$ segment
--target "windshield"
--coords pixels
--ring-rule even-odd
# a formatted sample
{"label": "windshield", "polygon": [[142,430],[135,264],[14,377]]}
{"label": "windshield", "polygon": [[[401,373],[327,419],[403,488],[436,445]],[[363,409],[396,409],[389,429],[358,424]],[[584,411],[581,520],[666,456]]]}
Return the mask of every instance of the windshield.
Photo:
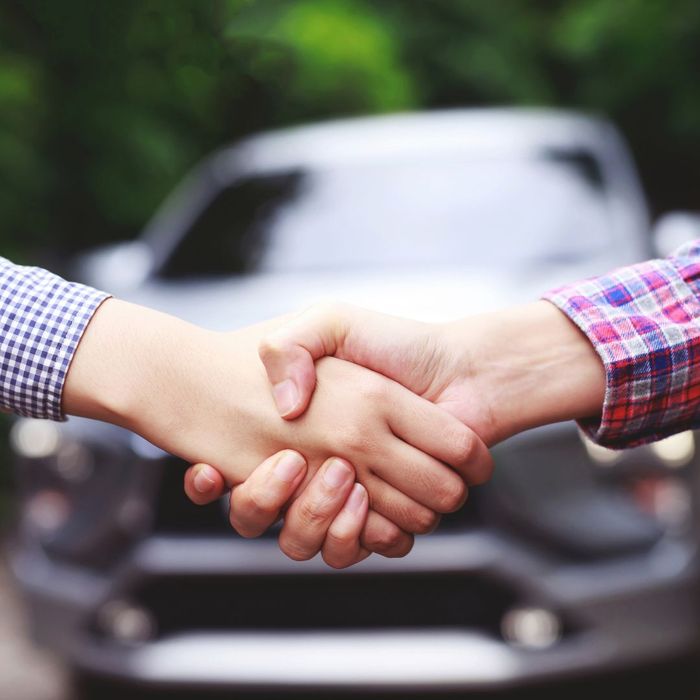
{"label": "windshield", "polygon": [[612,244],[606,200],[599,172],[589,160],[551,156],[540,159],[424,162],[355,167],[265,175],[243,180],[220,192],[173,253],[162,272],[167,276],[222,274],[245,270],[288,271],[319,269],[442,265],[497,266],[549,262],[576,262],[607,254]]}

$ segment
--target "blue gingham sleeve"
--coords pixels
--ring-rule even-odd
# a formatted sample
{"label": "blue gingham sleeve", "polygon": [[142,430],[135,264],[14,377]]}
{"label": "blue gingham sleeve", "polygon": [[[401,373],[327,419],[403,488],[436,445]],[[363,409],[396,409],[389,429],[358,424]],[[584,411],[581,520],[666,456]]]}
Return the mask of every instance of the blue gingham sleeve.
{"label": "blue gingham sleeve", "polygon": [[63,420],[61,405],[63,387],[69,366],[85,329],[97,308],[110,295],[86,286],[69,282],[43,269],[16,265],[0,256],[0,408],[28,417]]}

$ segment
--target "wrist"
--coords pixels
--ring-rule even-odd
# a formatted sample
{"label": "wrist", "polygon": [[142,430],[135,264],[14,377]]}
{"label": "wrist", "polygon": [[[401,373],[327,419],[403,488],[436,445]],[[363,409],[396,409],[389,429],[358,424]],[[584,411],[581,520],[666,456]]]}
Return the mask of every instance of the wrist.
{"label": "wrist", "polygon": [[454,342],[462,342],[462,348],[468,348],[466,365],[473,395],[477,397],[484,416],[483,437],[489,445],[532,427],[567,420],[593,417],[601,413],[605,391],[605,371],[602,362],[590,341],[566,315],[546,300],[462,321],[450,330]]}

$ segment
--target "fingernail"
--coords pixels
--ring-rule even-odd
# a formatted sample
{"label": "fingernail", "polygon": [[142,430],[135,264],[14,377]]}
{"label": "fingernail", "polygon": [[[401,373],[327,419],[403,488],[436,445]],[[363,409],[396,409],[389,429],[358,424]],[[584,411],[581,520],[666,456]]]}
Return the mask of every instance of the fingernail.
{"label": "fingernail", "polygon": [[212,470],[208,467],[202,467],[195,475],[193,481],[194,488],[200,493],[204,494],[211,491],[215,484],[215,478],[212,473]]}
{"label": "fingernail", "polygon": [[274,467],[274,473],[276,477],[283,481],[290,483],[296,478],[306,463],[299,454],[294,452],[286,452],[280,459]]}
{"label": "fingernail", "polygon": [[333,459],[328,465],[323,475],[324,482],[331,488],[338,488],[345,484],[353,474],[352,470],[350,468],[343,460]]}
{"label": "fingernail", "polygon": [[359,514],[364,507],[366,499],[366,491],[363,486],[358,483],[354,485],[354,486],[346,502],[345,507],[355,514]]}
{"label": "fingernail", "polygon": [[287,379],[273,386],[273,394],[278,410],[283,417],[288,414],[295,408],[299,401],[299,393],[295,383],[292,379]]}

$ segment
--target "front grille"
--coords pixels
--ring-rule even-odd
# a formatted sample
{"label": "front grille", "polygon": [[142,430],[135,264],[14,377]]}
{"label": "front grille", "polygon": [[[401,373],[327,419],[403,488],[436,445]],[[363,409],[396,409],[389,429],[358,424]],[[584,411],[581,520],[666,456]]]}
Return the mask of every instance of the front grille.
{"label": "front grille", "polygon": [[150,579],[132,597],[155,616],[160,636],[194,630],[289,630],[314,629],[335,630],[431,627],[466,627],[496,634],[499,621],[514,602],[514,596],[495,583],[475,575],[458,573],[381,575],[369,574],[345,574],[253,576],[179,576]]}

